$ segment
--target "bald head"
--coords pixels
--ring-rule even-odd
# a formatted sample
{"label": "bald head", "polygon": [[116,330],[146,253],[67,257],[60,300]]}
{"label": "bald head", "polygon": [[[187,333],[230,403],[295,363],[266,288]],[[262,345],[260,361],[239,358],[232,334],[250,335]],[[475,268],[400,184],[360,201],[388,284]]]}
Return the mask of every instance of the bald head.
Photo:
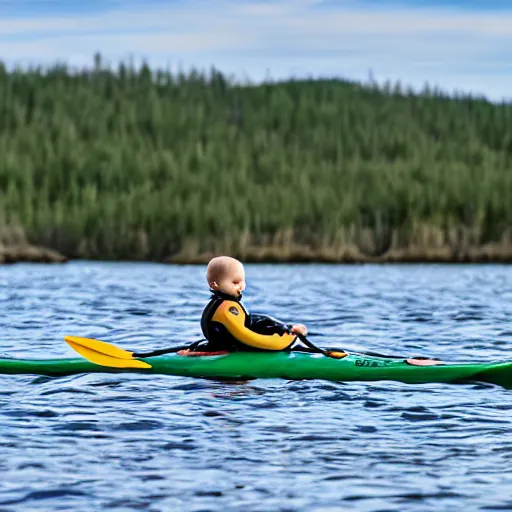
{"label": "bald head", "polygon": [[245,287],[245,273],[244,268],[241,262],[233,258],[226,256],[218,256],[209,261],[207,268],[206,277],[211,290],[219,290],[230,295],[239,296]]}
{"label": "bald head", "polygon": [[236,270],[240,270],[243,266],[241,262],[231,257],[225,256],[214,257],[208,264],[206,277],[209,283],[216,281],[222,280],[222,278]]}

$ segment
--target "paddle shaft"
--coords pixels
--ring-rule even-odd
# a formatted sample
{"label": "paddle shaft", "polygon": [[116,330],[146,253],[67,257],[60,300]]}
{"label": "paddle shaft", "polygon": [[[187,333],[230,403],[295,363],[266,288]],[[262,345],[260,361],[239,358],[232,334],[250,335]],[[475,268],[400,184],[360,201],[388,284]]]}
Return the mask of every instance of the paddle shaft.
{"label": "paddle shaft", "polygon": [[[199,340],[187,346],[172,347],[160,349],[152,351],[146,352],[133,352],[133,358],[145,358],[157,356],[166,354],[171,353],[175,353],[181,350],[187,349],[192,350],[196,348],[202,340]],[[332,352],[327,350],[322,349],[318,347],[308,340],[304,335],[296,333],[292,333],[297,335],[297,337],[302,343],[315,352],[320,353],[328,357],[332,357]]]}
{"label": "paddle shaft", "polygon": [[[199,342],[195,342],[190,345],[186,345],[177,347],[172,347],[161,349],[156,350],[148,352],[133,352],[132,355],[135,358],[145,358],[157,356],[166,354],[171,353],[175,353],[182,350],[193,348],[199,344]],[[204,340],[199,340],[202,341]]]}
{"label": "paddle shaft", "polygon": [[[193,350],[205,339],[201,339],[189,345],[182,345],[182,346],[159,349],[147,352],[133,352],[133,358],[147,358],[171,353],[175,353],[181,350]],[[345,351],[342,349],[326,350],[319,347],[314,344],[304,335],[296,333],[291,333],[297,335],[297,338],[307,347],[317,353],[323,354],[327,357],[331,357],[338,358],[337,353]],[[403,356],[391,355],[385,355],[375,352],[367,351],[369,352],[359,352],[363,355],[378,357],[398,359],[403,359]]]}

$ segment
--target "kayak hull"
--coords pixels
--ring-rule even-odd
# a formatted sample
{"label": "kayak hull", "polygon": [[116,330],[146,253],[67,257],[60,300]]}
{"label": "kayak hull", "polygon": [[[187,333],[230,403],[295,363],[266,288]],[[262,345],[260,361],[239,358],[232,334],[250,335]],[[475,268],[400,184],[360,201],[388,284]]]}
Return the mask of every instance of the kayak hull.
{"label": "kayak hull", "polygon": [[338,382],[353,381],[397,381],[411,384],[440,383],[485,382],[512,389],[512,362],[466,363],[442,363],[431,366],[418,366],[407,363],[405,359],[378,357],[356,354],[351,354],[341,359],[328,358],[320,354],[293,352],[278,352],[276,353],[235,353],[226,355],[191,357],[175,354],[139,359],[149,364],[150,368],[117,368],[99,365],[80,358],[69,358],[40,360],[36,359],[0,359],[0,374],[22,374],[56,376],[90,373],[140,373],[181,376],[199,378],[228,379],[242,380],[263,378],[267,379],[306,380],[318,379]]}

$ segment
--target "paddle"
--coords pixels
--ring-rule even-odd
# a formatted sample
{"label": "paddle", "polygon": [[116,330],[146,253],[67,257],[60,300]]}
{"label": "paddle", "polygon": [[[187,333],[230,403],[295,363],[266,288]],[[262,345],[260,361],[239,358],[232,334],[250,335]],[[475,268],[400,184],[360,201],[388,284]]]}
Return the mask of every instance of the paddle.
{"label": "paddle", "polygon": [[[187,346],[174,347],[156,350],[148,352],[134,352],[125,350],[112,344],[94,339],[74,336],[65,336],[64,339],[71,347],[85,358],[98,365],[121,368],[151,368],[151,365],[144,361],[141,361],[137,358],[148,358],[169,353],[175,353],[181,350],[194,348],[201,342],[196,342]],[[347,355],[345,352],[324,350],[316,346],[312,343],[303,335],[297,333],[297,336],[304,344],[315,352],[320,353],[328,357],[340,359]]]}
{"label": "paddle", "polygon": [[[152,368],[150,364],[144,361],[141,361],[137,358],[148,358],[169,353],[175,353],[181,350],[190,349],[194,349],[202,340],[193,343],[187,346],[173,347],[146,352],[134,352],[125,350],[112,344],[94,339],[72,336],[65,336],[64,339],[71,347],[85,358],[94,363],[103,366],[122,368]],[[318,347],[308,340],[306,336],[295,333],[300,340],[309,348],[315,352],[331,358],[340,359],[348,355],[346,352],[337,350],[326,350]],[[420,357],[407,358],[406,360],[409,364],[421,366],[442,364],[440,360]],[[361,355],[370,355],[380,357],[402,359],[406,358],[396,356],[384,356],[380,354],[364,352]]]}

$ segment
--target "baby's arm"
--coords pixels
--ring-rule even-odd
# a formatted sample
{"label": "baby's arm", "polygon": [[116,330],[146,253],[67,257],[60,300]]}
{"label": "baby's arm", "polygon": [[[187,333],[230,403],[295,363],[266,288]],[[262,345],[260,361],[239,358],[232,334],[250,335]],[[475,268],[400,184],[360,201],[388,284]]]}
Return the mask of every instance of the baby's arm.
{"label": "baby's arm", "polygon": [[287,332],[293,332],[306,336],[308,331],[306,326],[302,324],[287,324],[270,316],[258,314],[249,314],[245,322],[246,327],[256,332],[263,334],[277,332],[280,334]]}

